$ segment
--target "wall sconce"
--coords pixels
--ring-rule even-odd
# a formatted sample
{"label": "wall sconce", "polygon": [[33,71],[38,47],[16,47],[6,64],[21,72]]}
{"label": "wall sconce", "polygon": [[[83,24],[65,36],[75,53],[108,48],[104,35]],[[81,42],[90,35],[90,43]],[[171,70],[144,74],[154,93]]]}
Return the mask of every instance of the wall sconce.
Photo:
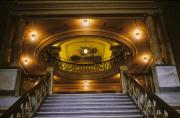
{"label": "wall sconce", "polygon": [[135,38],[139,40],[140,39],[142,35],[141,30],[137,29],[135,29],[133,34]]}
{"label": "wall sconce", "polygon": [[147,63],[148,61],[148,57],[146,56],[143,57],[144,63]]}
{"label": "wall sconce", "polygon": [[26,57],[26,59],[25,57],[23,62],[25,66],[26,65],[29,63],[29,58]]}
{"label": "wall sconce", "polygon": [[37,32],[36,31],[32,31],[30,34],[31,40],[33,41],[37,39]]}
{"label": "wall sconce", "polygon": [[90,26],[90,20],[88,19],[82,19],[81,22],[82,26],[86,27]]}
{"label": "wall sconce", "polygon": [[86,81],[83,81],[84,86],[87,86],[88,85],[88,81],[84,80]]}

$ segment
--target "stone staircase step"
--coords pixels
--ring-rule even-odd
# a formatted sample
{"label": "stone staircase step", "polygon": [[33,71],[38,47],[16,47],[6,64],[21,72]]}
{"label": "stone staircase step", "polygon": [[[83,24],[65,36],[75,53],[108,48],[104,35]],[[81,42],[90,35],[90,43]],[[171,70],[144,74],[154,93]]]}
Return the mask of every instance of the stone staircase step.
{"label": "stone staircase step", "polygon": [[73,105],[71,106],[76,105],[76,106],[79,105],[87,105],[85,106],[90,105],[105,105],[103,106],[110,105],[131,105],[135,103],[131,101],[132,102],[95,102],[97,103],[91,102],[72,102],[68,103],[68,102],[57,103],[53,102],[55,103],[49,103],[47,102],[42,105],[50,105],[54,106],[52,105],[59,106],[57,105],[61,106],[59,105],[64,106],[68,106],[66,105],[70,106]]}
{"label": "stone staircase step", "polygon": [[79,116],[58,116],[60,117],[56,116],[51,116],[53,115],[49,116],[38,116],[33,118],[143,118],[143,115],[113,115],[109,116],[111,115],[107,116],[96,116],[98,115],[94,116],[86,116],[88,115],[84,116],[83,115]]}
{"label": "stone staircase step", "polygon": [[106,112],[111,111],[127,111],[127,110],[131,111],[135,111],[139,112],[140,111],[136,109],[138,108],[125,108],[127,109],[123,108],[110,108],[112,109],[108,108],[77,108],[71,109],[73,108],[69,109],[71,108],[62,109],[64,108],[58,109],[54,109],[48,108],[50,109],[40,109],[41,112],[59,112],[63,111],[61,112],[69,111],[73,112],[77,112],[81,111],[79,112],[93,111],[98,111],[98,112],[103,110],[103,112],[108,111]]}
{"label": "stone staircase step", "polygon": [[41,111],[37,112],[37,114],[58,114],[56,115],[60,114],[58,115],[65,114],[96,114],[100,113],[109,114],[117,114],[122,113],[120,114],[125,113],[129,113],[127,114],[134,113],[139,113],[139,110],[135,109],[136,110],[109,110],[111,109],[105,110],[104,109],[98,110],[87,110],[89,111],[85,110],[81,109],[83,110],[78,110],[64,111],[57,111],[59,112],[54,111],[50,112],[52,111],[45,112]]}
{"label": "stone staircase step", "polygon": [[44,102],[52,103],[55,102],[55,103],[62,102],[124,102],[133,101],[130,99],[73,99],[75,100],[64,99],[58,100],[60,99],[56,100],[44,100]]}
{"label": "stone staircase step", "polygon": [[100,108],[107,109],[131,109],[138,108],[134,105],[126,105],[122,106],[124,105],[118,106],[119,105],[114,106],[116,105],[110,106],[94,106],[90,105],[92,106],[70,106],[72,107],[66,106],[41,106],[40,110],[53,109],[102,109]]}
{"label": "stone staircase step", "polygon": [[98,93],[94,94],[57,94],[46,97],[46,98],[36,113],[34,118],[143,118],[143,116],[140,111],[129,96],[127,94],[107,93]]}
{"label": "stone staircase step", "polygon": [[53,96],[49,96],[45,99],[49,100],[54,99],[71,99],[69,100],[76,99],[129,99],[129,96],[83,96],[77,97],[79,96],[57,96],[51,97]]}
{"label": "stone staircase step", "polygon": [[84,93],[82,94],[54,94],[48,97],[57,97],[64,96],[62,97],[70,96],[74,96],[75,98],[75,96],[79,97],[84,96],[86,97],[91,96],[111,96],[109,97],[116,96],[129,96],[127,94],[119,93],[94,93],[90,94],[92,93],[86,93],[88,94]]}

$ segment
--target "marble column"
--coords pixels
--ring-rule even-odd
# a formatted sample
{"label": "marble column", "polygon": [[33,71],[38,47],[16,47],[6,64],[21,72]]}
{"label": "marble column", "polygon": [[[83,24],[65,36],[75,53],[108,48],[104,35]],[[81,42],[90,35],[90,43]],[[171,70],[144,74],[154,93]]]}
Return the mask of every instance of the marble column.
{"label": "marble column", "polygon": [[12,41],[13,45],[12,48],[11,59],[10,66],[13,67],[18,67],[19,65],[20,58],[22,51],[22,42],[24,33],[25,25],[25,20],[21,18],[20,17],[17,23],[17,26],[13,42]]}
{"label": "marble column", "polygon": [[148,32],[149,41],[152,54],[153,60],[152,66],[151,67],[153,79],[154,84],[155,88],[155,91],[158,92],[159,90],[158,82],[157,80],[157,76],[156,76],[157,74],[155,70],[155,66],[160,64],[164,64],[163,63],[161,56],[160,42],[159,42],[157,34],[155,27],[154,20],[153,22],[153,17],[154,16],[150,15],[146,17],[146,24]]}
{"label": "marble column", "polygon": [[50,74],[50,78],[48,84],[48,91],[49,95],[52,95],[53,91],[53,78],[54,74],[53,71],[54,71],[53,67],[48,67],[47,70],[47,72],[51,73]]}
{"label": "marble column", "polygon": [[148,35],[150,44],[151,52],[152,50],[153,62],[155,64],[162,64],[163,62],[161,57],[161,53],[160,46],[158,38],[154,25],[155,25],[153,20],[153,16],[150,15],[146,17],[146,24],[148,31]]}
{"label": "marble column", "polygon": [[127,93],[127,89],[126,78],[124,74],[124,72],[128,70],[127,66],[120,66],[121,82],[122,84],[123,93]]}

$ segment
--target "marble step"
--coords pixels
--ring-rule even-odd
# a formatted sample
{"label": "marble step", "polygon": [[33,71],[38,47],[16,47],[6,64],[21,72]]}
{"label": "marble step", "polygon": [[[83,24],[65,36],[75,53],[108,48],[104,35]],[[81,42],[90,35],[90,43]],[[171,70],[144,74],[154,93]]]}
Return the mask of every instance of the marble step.
{"label": "marble step", "polygon": [[84,105],[72,106],[56,106],[52,105],[54,106],[46,105],[48,106],[45,105],[43,106],[42,107],[41,105],[40,110],[53,109],[70,109],[68,110],[73,109],[102,109],[100,108],[107,109],[133,109],[138,107],[134,105],[119,105],[121,106],[117,105],[110,105],[112,106],[108,105],[96,105],[92,106],[94,105],[84,106],[86,105],[82,106]]}
{"label": "marble step", "polygon": [[139,114],[134,114],[132,115],[111,115],[97,116],[98,115],[94,116],[90,115],[92,116],[84,115],[79,116],[81,115],[77,116],[58,116],[60,117],[56,116],[52,116],[54,115],[48,116],[37,116],[33,118],[143,118],[143,115]]}

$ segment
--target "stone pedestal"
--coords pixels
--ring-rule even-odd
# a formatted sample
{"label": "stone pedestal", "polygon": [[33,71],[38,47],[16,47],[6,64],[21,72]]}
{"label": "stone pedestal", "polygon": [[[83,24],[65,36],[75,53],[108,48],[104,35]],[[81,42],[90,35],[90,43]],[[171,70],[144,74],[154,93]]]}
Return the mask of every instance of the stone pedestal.
{"label": "stone pedestal", "polygon": [[128,92],[127,91],[127,87],[126,80],[124,79],[126,79],[123,73],[128,70],[127,66],[120,66],[120,68],[121,80],[123,92],[124,93]]}
{"label": "stone pedestal", "polygon": [[156,83],[156,90],[158,93],[161,89],[168,90],[168,88],[172,88],[171,89],[176,87],[180,87],[180,83],[176,68],[176,66],[165,66],[157,65],[155,66],[156,80],[157,80]]}
{"label": "stone pedestal", "polygon": [[6,92],[7,96],[9,94],[19,96],[20,85],[21,79],[19,75],[19,73],[18,69],[0,69],[0,92],[3,92],[4,95]]}

